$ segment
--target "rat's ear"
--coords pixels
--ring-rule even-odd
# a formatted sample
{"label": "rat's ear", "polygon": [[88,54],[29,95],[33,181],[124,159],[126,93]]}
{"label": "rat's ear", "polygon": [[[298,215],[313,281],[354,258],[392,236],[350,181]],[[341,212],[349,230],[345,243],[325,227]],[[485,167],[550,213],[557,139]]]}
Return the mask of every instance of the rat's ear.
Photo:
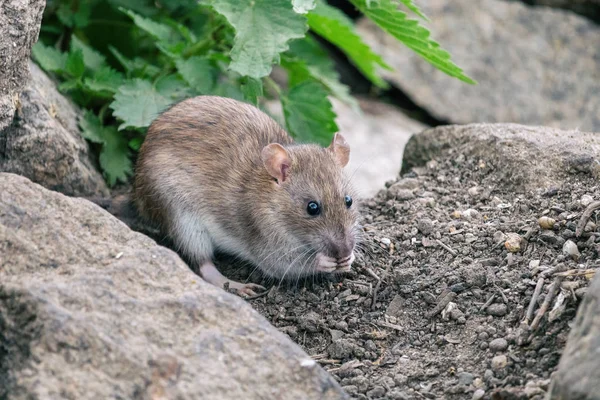
{"label": "rat's ear", "polygon": [[333,152],[337,162],[342,168],[346,166],[349,161],[350,151],[350,147],[343,135],[338,132],[335,134],[331,144],[331,145],[327,148]]}
{"label": "rat's ear", "polygon": [[288,174],[291,163],[289,155],[286,149],[278,143],[272,143],[262,148],[261,157],[265,167],[271,176],[276,179],[280,184],[288,178]]}

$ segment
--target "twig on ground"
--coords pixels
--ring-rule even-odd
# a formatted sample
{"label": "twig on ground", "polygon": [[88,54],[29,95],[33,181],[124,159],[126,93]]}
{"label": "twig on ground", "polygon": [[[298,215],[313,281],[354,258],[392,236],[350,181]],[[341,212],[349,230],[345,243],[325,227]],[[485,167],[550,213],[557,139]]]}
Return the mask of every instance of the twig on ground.
{"label": "twig on ground", "polygon": [[451,248],[447,245],[442,242],[441,240],[437,239],[436,238],[436,243],[439,244],[439,245],[450,253],[451,253],[452,256],[456,256],[457,255],[456,251]]}
{"label": "twig on ground", "polygon": [[494,283],[493,285],[499,293],[503,299],[504,303],[507,304],[508,304],[508,300],[506,296],[503,292],[501,288],[497,286],[498,285]]}
{"label": "twig on ground", "polygon": [[401,326],[384,321],[379,321],[378,320],[377,325],[384,327],[390,328],[398,331],[403,332],[404,330]]}
{"label": "twig on ground", "polygon": [[595,275],[597,268],[592,268],[590,269],[584,269],[586,270],[578,269],[573,269],[562,272],[556,272],[553,276],[560,277],[568,277],[581,276],[585,276],[590,279]]}
{"label": "twig on ground", "polygon": [[374,309],[377,299],[378,292],[382,281],[387,278],[390,269],[392,264],[391,258],[388,262],[388,264],[384,273],[380,280],[378,280],[376,285],[373,291],[372,301],[371,305],[371,309]]}
{"label": "twig on ground", "polygon": [[588,206],[584,212],[583,212],[579,222],[577,225],[576,230],[576,237],[580,237],[583,232],[586,225],[595,210],[600,209],[600,201],[595,201],[588,205]]}
{"label": "twig on ground", "polygon": [[542,305],[538,311],[531,325],[531,330],[535,331],[538,327],[542,318],[548,309],[558,290],[563,279],[563,277],[557,276],[554,281],[549,288],[548,294],[546,296]]}
{"label": "twig on ground", "polygon": [[373,271],[369,268],[365,267],[362,269],[369,274],[367,275],[369,275],[378,281],[380,281],[381,278]]}
{"label": "twig on ground", "polygon": [[456,293],[452,291],[448,291],[448,292],[441,296],[439,297],[441,297],[434,309],[427,313],[427,318],[432,318],[443,310],[444,310],[447,305],[455,298],[457,294]]}
{"label": "twig on ground", "polygon": [[533,315],[536,303],[543,287],[544,281],[544,277],[540,277],[537,283],[533,294],[529,305],[527,311],[526,316],[523,322],[525,324],[529,325],[529,323]]}
{"label": "twig on ground", "polygon": [[496,294],[492,294],[490,298],[483,304],[479,311],[481,312],[485,311],[485,310],[488,306],[492,304],[496,297]]}

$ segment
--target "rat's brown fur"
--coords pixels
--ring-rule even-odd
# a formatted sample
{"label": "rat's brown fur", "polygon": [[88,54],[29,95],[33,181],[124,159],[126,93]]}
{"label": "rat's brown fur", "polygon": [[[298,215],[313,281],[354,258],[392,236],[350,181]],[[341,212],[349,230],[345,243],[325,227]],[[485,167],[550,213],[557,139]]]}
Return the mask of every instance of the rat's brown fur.
{"label": "rat's brown fur", "polygon": [[[296,277],[313,273],[316,253],[320,252],[337,259],[351,252],[355,242],[357,217],[356,206],[346,209],[344,196],[355,194],[344,178],[333,149],[306,144],[294,144],[288,135],[275,121],[253,106],[230,99],[210,96],[200,96],[183,101],[162,114],[152,123],[138,157],[134,188],[137,207],[142,215],[159,224],[187,256],[199,264],[212,258],[214,250],[219,249],[251,261],[266,274],[277,278]],[[290,156],[289,177],[280,184],[270,175],[261,159],[261,150],[270,143],[278,143],[284,146]],[[322,214],[314,218],[307,214],[306,205],[311,199],[322,203]]]}

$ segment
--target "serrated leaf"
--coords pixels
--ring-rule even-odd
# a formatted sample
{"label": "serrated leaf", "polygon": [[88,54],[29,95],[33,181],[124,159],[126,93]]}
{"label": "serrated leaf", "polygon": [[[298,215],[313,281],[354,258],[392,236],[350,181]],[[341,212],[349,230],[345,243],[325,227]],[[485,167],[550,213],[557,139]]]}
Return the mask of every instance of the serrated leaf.
{"label": "serrated leaf", "polygon": [[290,49],[287,54],[295,58],[293,62],[282,61],[282,66],[288,70],[290,82],[290,87],[310,77],[319,81],[328,88],[331,94],[340,100],[351,106],[357,112],[361,112],[356,100],[350,93],[349,87],[341,83],[339,75],[335,69],[334,63],[328,54],[320,45],[317,41],[310,36],[296,40],[290,43]]}
{"label": "serrated leaf", "polygon": [[206,94],[210,93],[214,86],[216,78],[216,72],[211,63],[210,60],[204,57],[195,56],[185,60],[180,59],[176,61],[176,66],[178,71],[184,79],[191,87],[195,89],[201,94]]}
{"label": "serrated leaf", "polygon": [[307,28],[306,23],[306,16],[295,13],[289,0],[213,0],[212,5],[215,10],[226,18],[236,31],[233,48],[230,53],[232,61],[229,67],[241,75],[259,79],[270,74],[273,64],[279,62],[279,54],[287,50],[289,40],[304,37]]}
{"label": "serrated leaf", "polygon": [[120,130],[128,127],[139,128],[146,128],[171,102],[171,100],[159,93],[153,85],[148,81],[140,79],[136,79],[126,83],[120,87],[109,107],[114,111],[113,115],[121,119],[123,122],[119,127]]}
{"label": "serrated leaf", "polygon": [[104,143],[103,134],[103,130],[104,128],[100,120],[92,111],[86,110],[83,115],[79,119],[79,126],[81,129],[81,135],[86,139],[92,142],[97,143]]}
{"label": "serrated leaf", "polygon": [[63,82],[58,85],[58,88],[60,92],[67,92],[71,91],[80,87],[80,81],[75,79],[71,79]]}
{"label": "serrated leaf", "polygon": [[346,54],[351,62],[372,82],[379,87],[384,88],[388,86],[378,73],[378,68],[382,67],[387,69],[391,69],[378,54],[374,53],[355,31],[354,27],[351,21],[337,9],[320,2],[315,9],[307,14],[308,23],[311,29],[319,35],[335,45]]}
{"label": "serrated leaf", "polygon": [[400,0],[406,7],[421,18],[426,21],[430,21],[427,17],[414,2],[413,0]]}
{"label": "serrated leaf", "polygon": [[103,135],[104,143],[99,158],[100,165],[103,170],[108,182],[110,186],[114,186],[117,181],[127,182],[128,176],[132,175],[133,170],[129,152],[128,143],[125,137],[112,126],[108,126],[104,128]]}
{"label": "serrated leaf", "polygon": [[130,148],[134,150],[135,151],[139,151],[143,142],[143,138],[141,137],[136,137],[132,139],[131,139],[128,144]]}
{"label": "serrated leaf", "polygon": [[46,46],[41,42],[38,41],[32,48],[32,55],[36,62],[40,65],[42,69],[52,72],[56,72],[63,71],[65,68],[67,60],[67,54],[61,52],[54,47]]}
{"label": "serrated leaf", "polygon": [[305,14],[310,11],[316,7],[316,0],[292,0],[293,9],[296,13]]}
{"label": "serrated leaf", "polygon": [[66,64],[65,67],[65,71],[73,77],[78,78],[82,76],[85,71],[85,67],[82,50],[76,49],[68,53]]}
{"label": "serrated leaf", "polygon": [[87,89],[99,95],[103,95],[107,94],[110,96],[116,92],[123,82],[123,75],[119,72],[109,67],[106,66],[99,69],[92,77],[84,79],[84,84]]}
{"label": "serrated leaf", "polygon": [[250,102],[251,104],[258,105],[258,99],[263,96],[263,84],[262,80],[258,80],[256,79],[247,77],[243,82],[240,87],[246,101]]}
{"label": "serrated leaf", "polygon": [[184,80],[175,74],[171,74],[163,77],[159,79],[155,82],[155,87],[158,92],[165,97],[174,102],[178,101],[186,97],[192,96],[193,94],[190,88]]}
{"label": "serrated leaf", "polygon": [[327,97],[327,92],[320,83],[307,81],[290,89],[288,93],[282,96],[281,100],[286,121],[286,125],[289,133],[301,142],[314,142],[324,146],[329,145],[334,135],[338,130],[335,120],[336,116],[332,109],[332,105]]}
{"label": "serrated leaf", "polygon": [[61,2],[56,12],[57,17],[63,25],[70,27],[82,28],[88,25],[91,12],[91,6],[89,1],[78,1],[71,4],[65,2]]}
{"label": "serrated leaf", "polygon": [[241,101],[245,101],[245,97],[241,90],[239,85],[235,85],[227,80],[222,81],[217,83],[212,93],[213,95],[218,96],[225,97]]}
{"label": "serrated leaf", "polygon": [[439,44],[430,38],[430,33],[425,27],[421,26],[417,20],[408,19],[405,13],[398,9],[396,1],[390,0],[379,0],[376,4],[372,4],[370,8],[367,7],[366,0],[350,0],[354,5],[381,28],[421,56],[435,67],[447,74],[457,78],[467,83],[473,84],[477,83],[462,72],[464,71],[452,62],[449,53],[441,48]]}
{"label": "serrated leaf", "polygon": [[82,52],[84,63],[86,67],[92,70],[96,70],[106,65],[106,60],[104,56],[100,53],[84,43],[76,36],[72,35],[71,39],[70,46],[71,51],[78,50]]}
{"label": "serrated leaf", "polygon": [[148,61],[141,58],[136,58],[132,60],[126,57],[122,54],[115,48],[111,46],[108,46],[109,50],[115,57],[123,67],[128,73],[137,77],[147,77],[151,78],[154,77],[160,73],[160,69],[152,64],[148,63]]}
{"label": "serrated leaf", "polygon": [[167,25],[156,22],[151,19],[143,17],[130,10],[120,8],[120,10],[129,16],[133,21],[135,25],[149,34],[158,40],[165,43],[169,42],[173,36],[173,31],[171,27]]}

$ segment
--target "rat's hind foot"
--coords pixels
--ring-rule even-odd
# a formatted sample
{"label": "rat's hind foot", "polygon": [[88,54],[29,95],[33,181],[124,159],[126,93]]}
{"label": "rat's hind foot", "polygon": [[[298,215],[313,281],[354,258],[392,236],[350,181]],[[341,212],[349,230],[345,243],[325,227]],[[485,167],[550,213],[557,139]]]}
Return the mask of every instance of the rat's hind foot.
{"label": "rat's hind foot", "polygon": [[230,280],[220,273],[212,262],[206,262],[200,266],[200,273],[203,279],[212,284],[221,288],[225,289],[225,285],[228,284],[229,288],[233,290],[243,297],[256,296],[258,292],[264,291],[267,289],[260,285],[252,283],[247,283],[245,284]]}

